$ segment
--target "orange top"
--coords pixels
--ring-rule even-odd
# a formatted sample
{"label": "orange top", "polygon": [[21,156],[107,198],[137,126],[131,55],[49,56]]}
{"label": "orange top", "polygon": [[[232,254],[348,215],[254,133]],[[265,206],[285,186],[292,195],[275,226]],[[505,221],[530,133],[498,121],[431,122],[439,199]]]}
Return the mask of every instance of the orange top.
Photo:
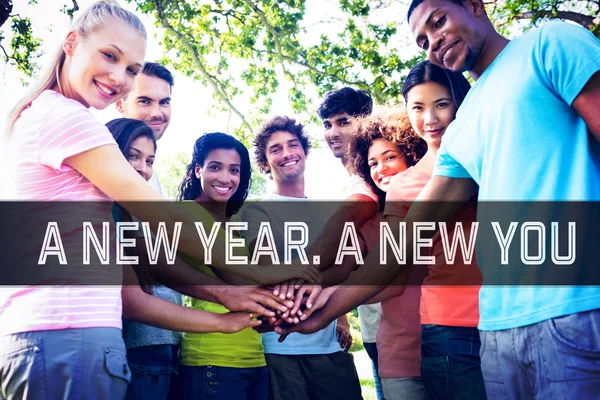
{"label": "orange top", "polygon": [[[421,324],[433,324],[449,326],[477,327],[479,320],[478,295],[482,280],[481,274],[476,264],[474,251],[470,262],[464,262],[463,254],[458,243],[454,259],[451,264],[447,264],[441,235],[438,230],[433,239],[433,243],[430,254],[435,257],[436,263],[429,265],[429,274],[425,279],[421,289],[420,316]],[[386,206],[384,214],[396,215],[404,217],[408,210],[409,206],[402,206],[398,202],[412,202],[431,177],[430,175],[412,167],[394,176],[391,181],[389,190],[386,197]],[[466,206],[451,220],[447,222],[448,234],[448,244],[452,245],[456,223],[460,221],[463,225],[464,236],[467,247],[470,243],[471,222],[476,221],[476,209],[472,206]]]}

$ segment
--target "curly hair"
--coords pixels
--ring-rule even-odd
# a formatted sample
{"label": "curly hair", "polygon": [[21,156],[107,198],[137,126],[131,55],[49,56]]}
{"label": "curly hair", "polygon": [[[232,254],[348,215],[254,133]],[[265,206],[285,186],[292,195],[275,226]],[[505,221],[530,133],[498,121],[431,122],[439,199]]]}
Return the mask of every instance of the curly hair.
{"label": "curly hair", "polygon": [[236,191],[229,200],[226,207],[226,217],[229,218],[240,210],[249,192],[251,181],[251,165],[248,151],[243,144],[232,136],[224,133],[216,132],[211,132],[203,135],[198,138],[195,143],[191,161],[186,169],[186,173],[179,187],[179,191],[178,200],[195,200],[202,193],[202,188],[201,183],[195,173],[195,169],[196,165],[203,167],[206,158],[211,151],[218,149],[235,149],[239,155],[241,160],[240,171],[240,182]]}
{"label": "curly hair", "polygon": [[385,193],[377,187],[372,179],[368,159],[368,152],[373,142],[379,138],[395,144],[409,166],[416,164],[427,152],[427,143],[416,135],[410,123],[406,109],[396,109],[383,110],[375,114],[358,119],[356,133],[349,144],[347,151],[347,159],[352,160],[351,170],[362,178],[378,197],[381,209],[385,201]]}
{"label": "curly hair", "polygon": [[285,116],[275,116],[262,124],[254,138],[253,141],[255,160],[260,171],[266,174],[270,174],[270,171],[266,155],[266,146],[269,139],[275,132],[284,131],[296,136],[302,145],[305,155],[308,155],[309,150],[311,147],[310,138],[304,129],[304,125],[292,118]]}

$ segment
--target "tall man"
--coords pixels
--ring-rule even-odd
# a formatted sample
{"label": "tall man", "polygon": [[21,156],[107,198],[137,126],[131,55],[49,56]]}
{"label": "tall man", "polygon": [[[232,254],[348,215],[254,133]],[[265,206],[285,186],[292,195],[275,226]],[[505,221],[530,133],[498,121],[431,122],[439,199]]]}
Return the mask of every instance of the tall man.
{"label": "tall man", "polygon": [[[270,372],[272,398],[276,400],[283,399],[361,399],[361,389],[352,356],[342,350],[336,338],[336,320],[311,335],[294,334],[285,343],[279,343],[277,334],[269,332],[263,334],[263,343],[267,362]],[[283,254],[283,245],[281,240],[284,236],[284,222],[289,221],[290,213],[294,208],[291,203],[305,200],[305,164],[310,145],[309,138],[304,131],[303,125],[288,117],[276,117],[264,123],[254,140],[256,161],[261,171],[270,175],[274,182],[274,189],[267,199],[277,201],[276,205],[272,203],[263,207],[260,203],[248,206],[241,218],[249,223],[246,239],[252,246],[256,245],[260,222],[270,222],[279,254]],[[309,237],[315,239],[327,220],[317,213],[308,213],[304,217],[311,229]]]}
{"label": "tall man", "polygon": [[[408,15],[410,27],[417,43],[427,54],[432,63],[454,71],[468,71],[477,82],[461,106],[454,123],[448,128],[439,151],[433,177],[418,200],[467,200],[479,183],[479,200],[528,201],[599,201],[600,195],[600,42],[589,32],[580,27],[560,22],[552,22],[510,41],[495,31],[480,0],[413,0]],[[480,296],[481,364],[488,398],[590,398],[600,392],[599,352],[600,348],[600,288],[591,286],[503,286],[482,286]],[[378,288],[341,288],[329,300],[328,305],[313,316],[314,320],[294,329],[309,333],[373,295]],[[448,220],[459,207],[415,203],[406,217],[407,224],[417,221]],[[378,276],[380,283],[390,283],[402,270],[371,262],[370,271],[359,271],[350,279],[355,282],[365,281],[368,276]],[[485,259],[479,264],[485,279],[503,267],[499,263]],[[408,254],[413,251],[410,239],[407,243]],[[391,227],[399,222],[389,218]],[[584,245],[587,238],[577,237]]]}
{"label": "tall man", "polygon": [[[373,107],[373,101],[371,95],[366,90],[359,90],[349,87],[344,87],[327,93],[318,108],[317,112],[322,122],[324,130],[324,137],[334,157],[340,159],[350,177],[345,193],[343,198],[357,202],[357,206],[376,217],[376,208],[363,207],[363,202],[377,202],[377,196],[370,190],[359,176],[352,173],[350,166],[346,158],[346,151],[350,140],[355,133],[355,118],[371,114]],[[360,305],[358,309],[363,344],[371,360],[377,397],[380,400],[384,398],[378,371],[378,353],[376,343],[376,338],[382,312],[381,303]]]}
{"label": "tall man", "polygon": [[[126,399],[141,399],[150,396],[157,399],[166,399],[168,393],[176,383],[170,381],[177,376],[172,373],[172,367],[178,363],[177,353],[181,340],[181,333],[153,327],[138,322],[126,321],[123,327],[124,337],[128,354],[128,362],[132,371],[132,379],[127,392]],[[122,99],[116,103],[117,110],[126,118],[141,120],[151,127],[157,141],[162,137],[170,122],[171,108],[171,93],[174,82],[171,72],[165,67],[157,63],[146,62],[136,77],[133,89]],[[181,294],[165,286],[157,285],[152,287],[153,295],[178,304],[182,303]],[[163,194],[158,175],[154,172],[149,182],[158,193]]]}

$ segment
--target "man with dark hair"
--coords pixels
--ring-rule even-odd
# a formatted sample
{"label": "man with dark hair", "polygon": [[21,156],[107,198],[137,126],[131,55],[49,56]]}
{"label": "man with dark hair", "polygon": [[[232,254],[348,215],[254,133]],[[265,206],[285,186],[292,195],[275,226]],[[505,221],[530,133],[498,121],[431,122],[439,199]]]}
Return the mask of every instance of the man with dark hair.
{"label": "man with dark hair", "polygon": [[[181,341],[181,333],[158,328],[134,321],[124,320],[123,332],[127,350],[128,362],[132,371],[132,379],[126,395],[126,399],[139,399],[148,397],[151,392],[155,398],[165,398],[166,394],[179,384],[174,381],[178,378],[172,371],[172,366],[178,363],[177,351]],[[123,117],[144,121],[152,130],[156,140],[160,139],[169,125],[171,112],[171,93],[174,82],[171,72],[166,68],[158,63],[146,62],[141,70],[136,76],[133,88],[124,98],[116,102],[116,107]],[[182,305],[182,297],[180,293],[165,286],[155,284],[152,288],[153,295],[178,304]],[[148,182],[158,193],[163,194],[156,170]]]}
{"label": "man with dark hair", "polygon": [[341,159],[343,164],[347,165],[344,158],[349,136],[353,134],[352,121],[353,118],[371,114],[373,106],[373,102],[370,93],[364,90],[359,90],[349,87],[344,88],[327,93],[317,111],[325,130],[325,140],[332,151],[334,156]]}
{"label": "man with dark hair", "polygon": [[[454,121],[448,128],[438,153],[433,176],[404,220],[409,225],[417,221],[446,221],[458,211],[459,205],[423,202],[440,200],[461,201],[468,199],[479,184],[480,219],[487,201],[600,201],[600,48],[600,42],[588,31],[579,26],[562,22],[550,22],[510,41],[497,32],[486,14],[483,0],[414,0],[409,9],[408,21],[417,45],[425,51],[433,64],[454,71],[468,71],[477,82],[463,102]],[[499,285],[493,278],[506,273],[508,265],[501,265],[492,248],[479,245],[477,256],[486,284],[480,290],[481,365],[488,398],[591,398],[600,393],[600,367],[598,362],[600,347],[600,288],[596,286]],[[313,315],[314,320],[289,330],[279,329],[283,334],[295,330],[310,332],[371,297],[381,289],[343,287],[331,297],[326,307]],[[368,271],[357,271],[348,282],[364,282],[370,276],[378,276],[377,283],[390,284],[404,268],[390,268],[371,261]],[[523,217],[516,206],[501,215],[509,221],[522,221]],[[586,249],[595,246],[588,237],[577,235],[578,247]],[[557,268],[548,263],[537,267],[541,275],[550,275]],[[592,265],[579,265],[574,273],[585,274]],[[412,257],[412,237],[406,243],[408,260]],[[538,204],[521,203],[520,207],[544,207]],[[387,217],[390,226],[398,225],[398,221]]]}
{"label": "man with dark hair", "polygon": [[[343,198],[349,200],[359,210],[355,212],[367,213],[371,219],[377,216],[377,196],[368,188],[363,180],[352,172],[350,168],[350,163],[346,163],[346,152],[348,144],[355,132],[354,118],[370,115],[373,108],[373,101],[369,92],[348,87],[344,87],[337,90],[328,92],[317,110],[318,115],[322,121],[324,129],[324,137],[332,152],[333,156],[341,160],[350,177]],[[364,346],[371,360],[375,387],[378,400],[382,400],[384,396],[378,371],[378,353],[376,343],[376,337],[382,313],[381,303],[357,306],[361,329],[361,334]],[[318,253],[322,249],[315,249],[310,252]],[[332,234],[331,229],[326,234]],[[372,207],[365,207],[368,203]]]}
{"label": "man with dark hair", "polygon": [[[270,372],[271,398],[275,400],[326,399],[352,400],[361,398],[361,389],[352,356],[342,349],[336,338],[336,321],[334,320],[317,332],[308,335],[296,334],[283,343],[278,342],[278,335],[273,332],[263,333],[263,342],[267,363]],[[293,204],[306,198],[304,174],[306,157],[310,148],[310,138],[305,132],[302,124],[289,117],[275,117],[263,123],[253,142],[256,162],[263,173],[269,174],[274,181],[274,189],[266,199],[277,203],[264,204],[258,203],[250,205],[243,211],[242,220],[248,222],[248,228],[245,237],[251,248],[255,246],[259,231],[259,227],[262,222],[269,222],[272,230],[279,255],[283,253],[284,223],[289,221],[290,213],[294,211]],[[321,212],[303,214],[303,221],[310,227],[309,245],[325,227],[325,221]],[[268,261],[268,257],[261,257],[260,261]],[[283,296],[288,292],[282,289]]]}
{"label": "man with dark hair", "polygon": [[[116,102],[116,108],[124,117],[141,120],[151,127],[157,141],[162,137],[170,122],[171,112],[171,94],[174,81],[172,74],[168,69],[160,64],[152,62],[146,62],[140,72],[136,77],[134,85],[130,92],[122,99]],[[158,176],[155,172],[149,182],[159,193],[163,194]]]}

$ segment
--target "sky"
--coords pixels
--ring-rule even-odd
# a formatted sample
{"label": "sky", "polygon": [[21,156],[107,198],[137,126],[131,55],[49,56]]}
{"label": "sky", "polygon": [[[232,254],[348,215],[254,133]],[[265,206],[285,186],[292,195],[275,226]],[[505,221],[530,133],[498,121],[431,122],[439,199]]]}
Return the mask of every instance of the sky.
{"label": "sky", "polygon": [[[204,132],[215,131],[227,132],[229,124],[236,125],[238,121],[236,116],[231,116],[227,113],[209,115],[208,111],[213,103],[212,90],[170,68],[174,72],[175,82],[172,98],[172,116],[170,126],[159,143],[155,167],[159,175],[164,164],[160,161],[182,151],[191,155],[194,141]],[[340,162],[332,156],[323,139],[322,127],[311,124],[306,127],[309,134],[317,144],[317,148],[312,149],[307,160],[306,183],[306,193],[309,198],[320,199],[340,198],[347,175]],[[53,49],[59,46],[68,29],[68,17],[58,11],[65,0],[45,0],[34,6],[29,6],[25,0],[15,1],[13,12],[31,17],[35,37],[43,38],[42,48],[45,54],[52,53]],[[23,75],[17,72],[2,59],[0,66],[0,132],[4,132],[7,114],[15,102],[27,91],[21,82]],[[324,2],[320,0],[308,0],[306,16],[303,23],[307,26],[322,24],[332,33],[344,25],[338,21],[335,2]],[[137,13],[145,25],[148,32],[147,60],[157,60],[163,56],[164,50],[159,43],[163,31],[156,27],[152,17]],[[294,116],[286,99],[285,85],[275,96],[271,114]],[[106,110],[91,110],[104,123],[121,115],[110,105]],[[78,4],[82,10],[91,4],[94,0],[79,0]],[[120,0],[121,5],[135,12],[135,6]],[[394,15],[389,12],[375,18],[389,19]],[[407,58],[416,52],[416,47],[408,47]],[[8,23],[2,28],[3,34],[8,35]],[[244,109],[244,104],[236,104],[237,108]],[[0,184],[0,196],[4,188],[4,184]],[[402,49],[408,43],[398,43]],[[43,67],[45,60],[43,56],[40,62]],[[398,11],[397,15],[404,15]]]}

